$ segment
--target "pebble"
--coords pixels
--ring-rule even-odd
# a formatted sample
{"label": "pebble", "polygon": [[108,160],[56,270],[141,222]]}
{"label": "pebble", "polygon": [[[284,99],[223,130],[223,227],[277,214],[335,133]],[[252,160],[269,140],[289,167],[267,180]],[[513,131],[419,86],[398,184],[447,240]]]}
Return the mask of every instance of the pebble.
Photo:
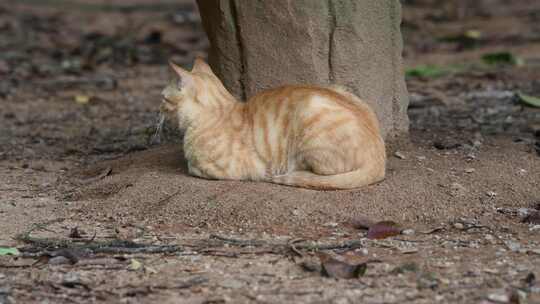
{"label": "pebble", "polygon": [[63,282],[70,283],[76,283],[80,282],[80,277],[77,273],[69,272],[70,273],[66,273],[63,278]]}
{"label": "pebble", "polygon": [[454,223],[453,226],[455,228],[460,230],[464,229],[464,225],[462,223],[456,222],[458,223]]}
{"label": "pebble", "polygon": [[66,257],[62,256],[55,256],[57,257],[52,257],[48,262],[48,264],[52,265],[56,265],[71,264],[71,262]]}
{"label": "pebble", "polygon": [[405,229],[401,231],[401,234],[406,235],[413,235],[415,234],[415,230],[413,229]]}
{"label": "pebble", "polygon": [[400,159],[406,159],[406,156],[402,153],[400,151],[396,151],[394,154],[394,156]]}
{"label": "pebble", "polygon": [[487,191],[486,194],[488,197],[493,198],[498,195],[497,194],[497,193],[493,191]]}
{"label": "pebble", "polygon": [[367,248],[362,248],[357,251],[362,255],[366,256],[370,253],[369,252]]}
{"label": "pebble", "polygon": [[519,216],[523,218],[527,216],[531,213],[532,213],[533,210],[532,210],[528,208],[519,208],[517,211]]}
{"label": "pebble", "polygon": [[521,244],[513,241],[504,241],[505,244],[511,251],[516,252],[520,250],[521,248]]}
{"label": "pebble", "polygon": [[329,227],[334,228],[338,226],[338,223],[336,222],[329,222],[322,225],[325,227]]}
{"label": "pebble", "polygon": [[475,171],[475,169],[473,168],[467,168],[466,167],[465,172],[471,174],[469,173],[474,173]]}
{"label": "pebble", "polygon": [[495,293],[488,295],[487,298],[490,301],[497,303],[508,303],[509,301],[509,297],[507,294],[499,293]]}
{"label": "pebble", "polygon": [[528,229],[530,230],[528,231],[532,231],[530,232],[540,230],[540,225],[534,225]]}

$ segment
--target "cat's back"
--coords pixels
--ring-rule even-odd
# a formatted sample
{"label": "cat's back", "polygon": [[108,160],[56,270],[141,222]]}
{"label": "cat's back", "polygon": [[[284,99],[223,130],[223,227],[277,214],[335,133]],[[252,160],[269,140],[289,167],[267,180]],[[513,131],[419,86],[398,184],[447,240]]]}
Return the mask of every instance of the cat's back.
{"label": "cat's back", "polygon": [[291,114],[302,117],[310,117],[316,114],[321,117],[325,114],[353,116],[371,125],[376,129],[379,129],[378,122],[374,113],[370,106],[358,97],[344,88],[339,86],[331,86],[327,87],[300,85],[288,85],[266,90],[252,97],[246,104],[251,108],[248,112],[257,113],[265,113],[268,115],[276,114],[276,116],[287,113],[289,117]]}

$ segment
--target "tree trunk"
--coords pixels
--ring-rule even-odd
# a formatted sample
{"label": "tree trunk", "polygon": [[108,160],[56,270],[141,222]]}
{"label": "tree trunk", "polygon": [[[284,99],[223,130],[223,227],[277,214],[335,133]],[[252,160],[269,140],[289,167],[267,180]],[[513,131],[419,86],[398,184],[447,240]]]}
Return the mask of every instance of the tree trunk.
{"label": "tree trunk", "polygon": [[391,138],[408,132],[408,120],[406,112],[408,100],[404,79],[401,54],[402,44],[400,29],[401,11],[399,0],[274,0],[270,1],[256,0],[197,0],[203,23],[211,44],[209,63],[228,89],[238,98],[245,99],[265,89],[285,84],[312,84],[321,85],[336,84],[343,85],[371,104],[378,116],[385,138]]}

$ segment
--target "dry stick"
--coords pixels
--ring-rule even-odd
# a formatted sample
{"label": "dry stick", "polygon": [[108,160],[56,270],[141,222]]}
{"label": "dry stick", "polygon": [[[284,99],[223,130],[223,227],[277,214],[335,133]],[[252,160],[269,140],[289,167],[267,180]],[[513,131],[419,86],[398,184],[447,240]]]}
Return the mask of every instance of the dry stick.
{"label": "dry stick", "polygon": [[83,243],[67,239],[41,238],[32,237],[31,233],[38,229],[44,229],[48,226],[54,223],[63,221],[65,219],[56,219],[40,224],[35,224],[26,232],[16,236],[16,240],[31,244],[34,246],[23,253],[23,257],[33,257],[47,255],[51,250],[66,249],[86,249],[92,251],[92,253],[108,253],[117,254],[124,253],[128,254],[149,253],[172,253],[182,251],[182,247],[175,245],[153,245],[136,243],[131,241],[121,240],[117,239],[105,241],[95,241],[92,239]]}
{"label": "dry stick", "polygon": [[[295,243],[294,246],[296,250],[310,250],[314,251],[323,250],[350,249],[354,249],[363,247],[363,245],[360,241],[356,240],[351,240],[340,243],[321,244],[305,243]],[[282,250],[286,248],[287,250],[291,248],[291,244],[281,243],[272,243],[260,240],[245,240],[230,238],[222,236],[216,235],[210,235],[209,239],[216,239],[228,244],[235,245],[242,247],[247,246],[253,246],[257,247],[266,246],[282,247]]]}

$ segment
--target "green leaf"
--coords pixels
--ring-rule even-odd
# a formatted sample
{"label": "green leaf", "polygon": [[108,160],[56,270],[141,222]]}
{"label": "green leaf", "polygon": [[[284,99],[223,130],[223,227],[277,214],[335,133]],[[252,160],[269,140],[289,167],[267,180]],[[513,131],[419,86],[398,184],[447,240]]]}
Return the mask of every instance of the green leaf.
{"label": "green leaf", "polygon": [[18,249],[13,247],[0,247],[0,256],[9,255],[19,255],[20,253]]}
{"label": "green leaf", "polygon": [[518,95],[520,102],[521,102],[529,106],[534,107],[540,108],[540,98],[538,97],[527,95],[520,92],[516,95]]}
{"label": "green leaf", "polygon": [[406,70],[406,76],[409,77],[423,77],[427,78],[434,77],[438,77],[444,75],[448,73],[448,70],[438,66],[432,65],[420,65],[413,68],[409,69]]}
{"label": "green leaf", "polygon": [[488,53],[483,55],[481,60],[485,63],[489,65],[514,65],[519,66],[523,65],[523,60],[509,52],[497,52],[493,53]]}

